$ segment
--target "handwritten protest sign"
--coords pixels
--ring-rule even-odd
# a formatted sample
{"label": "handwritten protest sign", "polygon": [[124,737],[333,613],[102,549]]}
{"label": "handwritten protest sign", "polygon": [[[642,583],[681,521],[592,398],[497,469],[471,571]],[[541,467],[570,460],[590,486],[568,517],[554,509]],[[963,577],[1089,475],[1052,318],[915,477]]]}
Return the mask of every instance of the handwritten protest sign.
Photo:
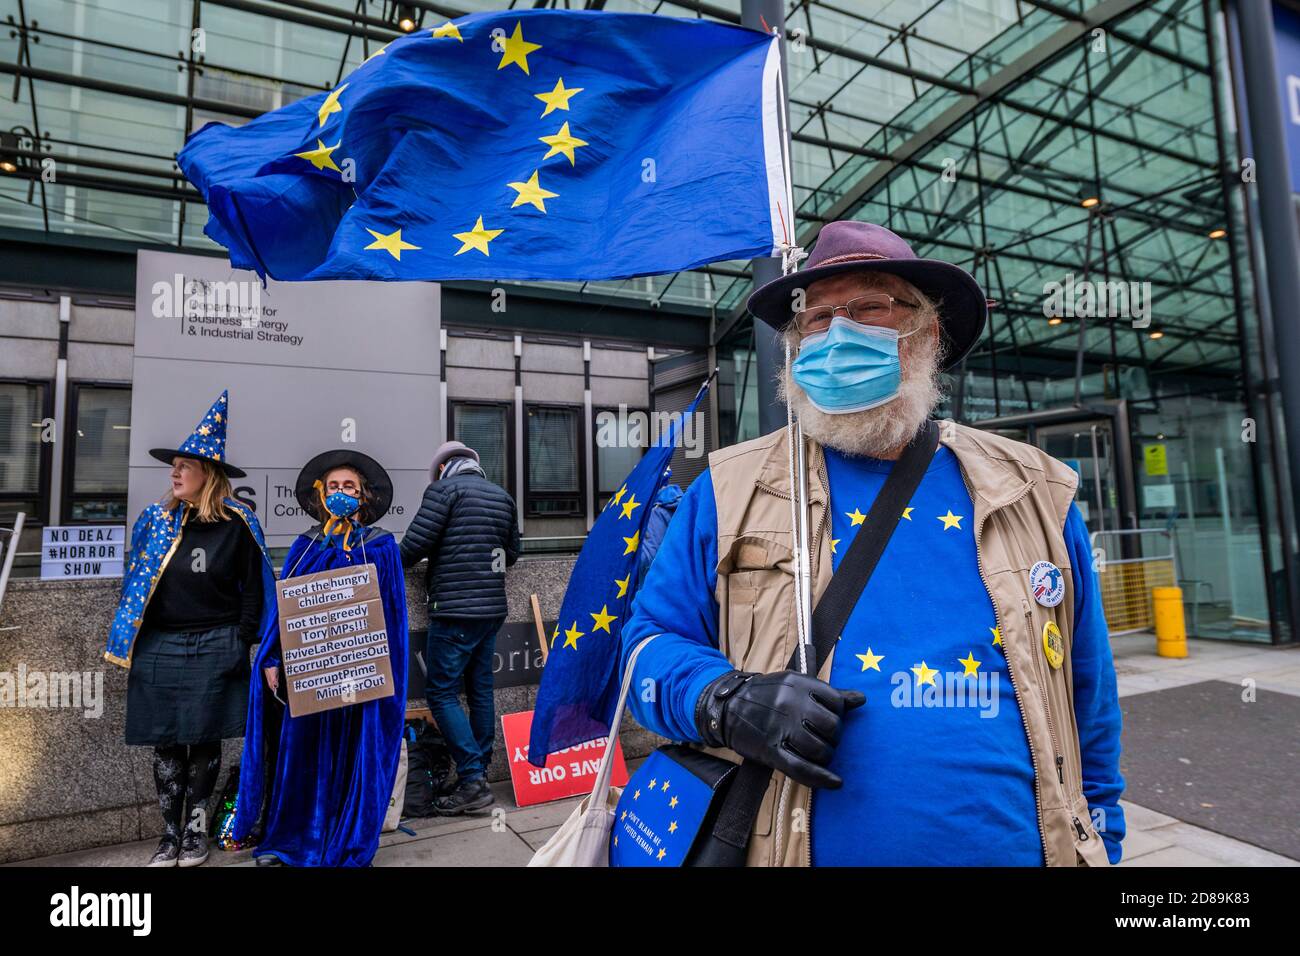
{"label": "handwritten protest sign", "polygon": [[374,563],[288,578],[278,583],[277,590],[282,656],[290,715],[295,717],[394,695],[386,626]]}

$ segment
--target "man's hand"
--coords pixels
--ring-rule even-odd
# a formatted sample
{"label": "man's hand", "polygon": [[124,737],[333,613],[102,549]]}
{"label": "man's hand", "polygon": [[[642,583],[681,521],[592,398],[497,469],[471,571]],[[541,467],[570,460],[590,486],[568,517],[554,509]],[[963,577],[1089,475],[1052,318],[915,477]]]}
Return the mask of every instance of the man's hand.
{"label": "man's hand", "polygon": [[279,681],[278,668],[273,666],[264,668],[264,672],[267,683],[273,693],[278,692]]}
{"label": "man's hand", "polygon": [[862,692],[837,689],[822,681],[789,670],[765,675],[732,671],[709,684],[700,697],[695,714],[697,726],[706,745],[722,746],[781,772],[798,782],[816,788],[839,789],[843,780],[826,769],[841,733],[844,713],[866,702]]}

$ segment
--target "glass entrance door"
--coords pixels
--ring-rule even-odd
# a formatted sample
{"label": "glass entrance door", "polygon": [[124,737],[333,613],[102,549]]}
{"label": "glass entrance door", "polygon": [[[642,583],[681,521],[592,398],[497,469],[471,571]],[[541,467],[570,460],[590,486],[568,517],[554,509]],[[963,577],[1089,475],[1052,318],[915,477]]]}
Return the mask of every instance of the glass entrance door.
{"label": "glass entrance door", "polygon": [[1094,419],[1075,423],[1040,426],[1034,429],[1034,442],[1049,454],[1073,468],[1080,477],[1075,499],[1090,533],[1120,530],[1114,437],[1109,419]]}

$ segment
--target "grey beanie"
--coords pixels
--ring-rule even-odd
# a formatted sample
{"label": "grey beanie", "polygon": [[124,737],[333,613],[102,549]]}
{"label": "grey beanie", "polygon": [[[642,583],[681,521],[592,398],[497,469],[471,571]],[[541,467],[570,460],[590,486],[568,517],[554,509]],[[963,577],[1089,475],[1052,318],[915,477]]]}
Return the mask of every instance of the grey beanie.
{"label": "grey beanie", "polygon": [[430,481],[437,481],[439,477],[439,470],[442,465],[453,458],[463,456],[472,458],[478,464],[480,460],[478,453],[461,442],[453,440],[443,443],[436,451],[430,467]]}

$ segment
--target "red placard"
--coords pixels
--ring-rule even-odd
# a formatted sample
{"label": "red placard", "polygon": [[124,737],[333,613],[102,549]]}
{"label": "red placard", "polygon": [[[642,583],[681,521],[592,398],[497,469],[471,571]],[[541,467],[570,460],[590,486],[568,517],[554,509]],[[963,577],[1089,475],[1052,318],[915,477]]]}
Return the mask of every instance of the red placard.
{"label": "red placard", "polygon": [[[527,761],[533,711],[502,715],[502,726],[516,804],[522,807],[574,796],[590,794],[608,741],[606,737],[558,751],[549,756],[544,768],[538,768]],[[620,745],[616,745],[611,780],[613,786],[625,786],[629,777]]]}

